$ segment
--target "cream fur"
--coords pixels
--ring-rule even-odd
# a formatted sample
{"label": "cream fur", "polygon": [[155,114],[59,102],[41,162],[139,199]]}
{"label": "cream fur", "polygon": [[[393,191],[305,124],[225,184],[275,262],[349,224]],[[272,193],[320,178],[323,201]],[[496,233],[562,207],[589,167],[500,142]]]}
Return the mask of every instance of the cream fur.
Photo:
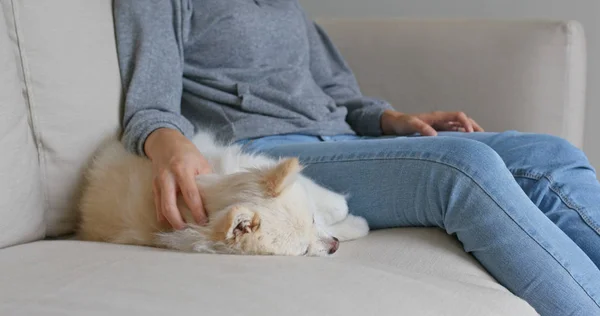
{"label": "cream fur", "polygon": [[192,216],[181,198],[178,202],[178,207],[184,210],[187,227],[179,231],[175,231],[157,221],[152,192],[152,167],[149,160],[127,152],[119,141],[115,140],[103,147],[95,158],[86,175],[88,181],[80,203],[81,219],[78,236],[83,240],[160,247],[192,252],[262,255],[300,255],[323,256],[335,251],[333,235],[342,241],[359,238],[368,234],[368,227],[364,219],[349,214],[345,197],[322,187],[301,174],[301,167],[296,158],[276,160],[260,155],[242,154],[241,147],[234,145],[223,146],[216,143],[210,134],[202,132],[194,137],[193,141],[212,166],[214,174],[196,177],[196,182],[209,217],[209,223],[205,226],[194,226]]}

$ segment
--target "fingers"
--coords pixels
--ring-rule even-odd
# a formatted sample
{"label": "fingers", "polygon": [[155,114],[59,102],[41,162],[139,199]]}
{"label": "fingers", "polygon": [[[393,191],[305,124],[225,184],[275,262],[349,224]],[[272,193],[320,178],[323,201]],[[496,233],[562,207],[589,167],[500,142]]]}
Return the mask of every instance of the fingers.
{"label": "fingers", "polygon": [[484,132],[484,129],[476,122],[472,119],[470,119],[473,125],[473,128],[475,132]]}
{"label": "fingers", "polygon": [[436,111],[434,112],[418,116],[421,118],[427,123],[431,124],[436,130],[445,131],[475,132],[484,132],[483,128],[472,119],[463,112],[448,112]]}
{"label": "fingers", "polygon": [[161,212],[173,228],[178,229],[182,229],[186,226],[177,207],[176,200],[176,185],[174,177],[168,172],[165,172],[161,174],[159,181],[160,181],[160,186]]}
{"label": "fingers", "polygon": [[154,181],[153,184],[153,193],[155,210],[157,218],[157,221],[160,223],[166,220],[162,212],[160,194],[160,187],[158,181]]}
{"label": "fingers", "polygon": [[201,224],[206,224],[207,218],[201,199],[198,188],[195,181],[194,176],[195,173],[191,171],[187,172],[183,170],[176,170],[177,181],[178,185],[179,183],[180,190],[187,205],[190,209],[196,223]]}
{"label": "fingers", "polygon": [[465,132],[465,130],[460,123],[452,121],[453,122],[446,122],[439,124],[436,126],[437,130],[444,131],[454,131]]}
{"label": "fingers", "polygon": [[[156,209],[158,219],[166,221],[175,229],[181,229],[185,228],[187,214],[181,213],[190,209],[195,221],[201,224],[208,221],[203,205],[199,191],[195,182],[195,176],[201,171],[210,173],[210,167],[208,162],[202,155],[194,144],[180,133],[173,130],[163,129],[161,133],[155,132],[154,145],[148,147],[148,151],[152,153],[148,156],[152,162],[154,171],[154,182],[153,190]],[[179,210],[178,205],[178,193],[182,194],[186,205],[185,209]]]}
{"label": "fingers", "polygon": [[418,118],[413,116],[414,117],[411,117],[408,123],[413,128],[419,133],[424,136],[436,136],[437,134],[436,130],[433,127],[422,120]]}
{"label": "fingers", "polygon": [[472,122],[467,115],[463,112],[450,112],[448,113],[449,117],[448,121],[456,121],[460,123],[462,128],[464,128],[465,132],[469,132],[467,133],[473,132],[473,127]]}

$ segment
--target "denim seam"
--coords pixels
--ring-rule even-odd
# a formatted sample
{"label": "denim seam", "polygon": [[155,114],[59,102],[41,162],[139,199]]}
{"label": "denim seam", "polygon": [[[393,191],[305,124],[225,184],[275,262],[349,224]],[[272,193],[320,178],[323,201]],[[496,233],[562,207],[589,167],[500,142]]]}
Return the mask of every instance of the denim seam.
{"label": "denim seam", "polygon": [[[366,159],[362,158],[350,159],[347,158],[337,159],[333,161],[322,161],[310,162],[311,159],[306,163],[311,164],[319,164],[343,162],[368,161],[383,161],[399,159],[405,160],[426,161],[448,166],[456,170],[467,177],[477,185],[508,217],[524,232],[559,264],[594,303],[600,308],[600,304],[596,300],[565,266],[558,258],[549,251],[525,229],[509,214],[504,209],[492,196],[477,180],[457,166],[447,162],[435,160],[428,158],[412,158],[399,155],[397,156],[386,158],[372,158]],[[322,157],[312,157],[319,159],[325,157],[321,156]]]}
{"label": "denim seam", "polygon": [[559,188],[555,186],[555,182],[552,176],[547,174],[536,173],[528,172],[521,172],[510,170],[514,177],[531,179],[539,182],[542,178],[548,180],[550,190],[558,196],[563,204],[570,209],[576,212],[584,221],[587,225],[599,235],[600,235],[600,228],[589,216],[582,212],[582,207],[578,206],[566,195]]}

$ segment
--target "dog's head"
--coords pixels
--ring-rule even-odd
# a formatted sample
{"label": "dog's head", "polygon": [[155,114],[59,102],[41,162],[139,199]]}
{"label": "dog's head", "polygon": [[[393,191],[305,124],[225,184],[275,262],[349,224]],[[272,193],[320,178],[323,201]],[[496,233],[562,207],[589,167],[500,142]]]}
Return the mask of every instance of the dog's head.
{"label": "dog's head", "polygon": [[253,169],[224,176],[216,175],[200,176],[197,180],[206,210],[209,215],[208,237],[212,243],[225,247],[227,252],[243,254],[263,255],[324,256],[335,252],[340,244],[336,238],[325,233],[315,221],[315,204],[298,179],[302,167],[296,158],[289,158],[269,167]]}

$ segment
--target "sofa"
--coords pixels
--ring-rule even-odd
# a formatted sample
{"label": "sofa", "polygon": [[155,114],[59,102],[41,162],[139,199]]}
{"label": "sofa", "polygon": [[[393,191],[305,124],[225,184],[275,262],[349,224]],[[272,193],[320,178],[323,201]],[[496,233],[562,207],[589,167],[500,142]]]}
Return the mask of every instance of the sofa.
{"label": "sofa", "polygon": [[[335,256],[325,258],[209,255],[182,253],[151,248],[76,241],[72,236],[77,224],[77,201],[85,181],[82,174],[97,148],[106,138],[119,137],[123,98],[116,53],[111,0],[0,0],[0,315],[295,315],[537,315],[536,311],[497,282],[452,236],[437,228],[404,228],[373,231],[365,238],[343,243]],[[488,131],[516,130],[561,136],[580,148],[582,144],[586,83],[586,42],[582,26],[576,21],[544,20],[341,19],[319,18],[318,22],[325,28],[356,74],[363,93],[388,100],[401,111],[464,110]]]}

